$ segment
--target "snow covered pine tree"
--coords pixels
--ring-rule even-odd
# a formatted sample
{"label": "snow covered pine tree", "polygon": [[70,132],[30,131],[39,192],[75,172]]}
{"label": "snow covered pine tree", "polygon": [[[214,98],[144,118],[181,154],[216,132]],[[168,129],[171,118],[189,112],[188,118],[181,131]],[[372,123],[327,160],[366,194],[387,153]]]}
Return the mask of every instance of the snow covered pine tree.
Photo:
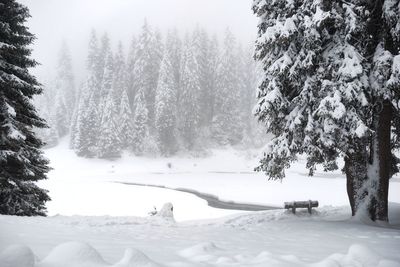
{"label": "snow covered pine tree", "polygon": [[344,171],[347,179],[347,189],[353,215],[367,217],[373,220],[388,221],[388,195],[389,179],[397,170],[398,159],[393,155],[393,150],[399,147],[399,129],[400,45],[400,5],[398,0],[335,1],[317,0],[296,1],[276,0],[254,0],[253,11],[260,18],[258,38],[256,45],[255,58],[263,63],[265,77],[259,88],[256,116],[267,125],[267,131],[275,136],[268,145],[258,170],[263,171],[272,179],[283,179],[284,169],[289,167],[299,154],[307,154],[307,167],[312,175],[317,164],[322,164],[326,172],[337,169],[337,157],[343,157],[345,161]]}
{"label": "snow covered pine tree", "polygon": [[24,24],[29,15],[28,9],[14,0],[2,0],[0,4],[0,214],[17,215],[22,216],[45,215],[45,202],[50,199],[46,191],[38,187],[35,182],[46,178],[46,174],[49,170],[48,161],[43,156],[40,147],[44,144],[34,134],[33,127],[42,128],[46,127],[45,121],[38,117],[37,113],[32,103],[32,97],[41,93],[41,89],[35,77],[29,74],[28,68],[33,67],[38,63],[30,58],[31,50],[27,47],[33,42],[34,37]]}

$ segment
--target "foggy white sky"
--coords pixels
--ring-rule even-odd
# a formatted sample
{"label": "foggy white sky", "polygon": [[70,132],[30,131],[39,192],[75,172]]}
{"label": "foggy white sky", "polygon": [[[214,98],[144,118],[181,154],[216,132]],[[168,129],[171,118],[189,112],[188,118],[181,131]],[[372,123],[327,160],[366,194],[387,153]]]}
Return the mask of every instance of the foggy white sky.
{"label": "foggy white sky", "polygon": [[138,34],[145,17],[152,26],[156,26],[162,31],[175,26],[181,32],[192,28],[197,24],[206,28],[210,33],[221,34],[227,26],[243,42],[249,42],[255,37],[257,20],[251,11],[251,0],[19,0],[24,4],[29,7],[32,17],[28,22],[31,32],[35,34],[37,38],[35,42],[33,55],[42,65],[33,72],[43,79],[44,73],[53,73],[57,54],[63,39],[67,41],[72,54],[74,67],[77,73],[83,73],[89,34],[93,27],[100,34],[107,31],[113,41],[122,40],[126,49],[133,34]]}

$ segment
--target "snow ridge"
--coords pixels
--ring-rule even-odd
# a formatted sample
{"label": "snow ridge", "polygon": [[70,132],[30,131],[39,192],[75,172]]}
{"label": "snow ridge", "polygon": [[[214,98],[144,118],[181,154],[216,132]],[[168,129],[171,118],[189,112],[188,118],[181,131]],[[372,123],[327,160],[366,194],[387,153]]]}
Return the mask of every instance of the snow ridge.
{"label": "snow ridge", "polygon": [[[356,266],[373,267],[399,267],[400,263],[388,259],[384,259],[379,255],[365,246],[357,244],[351,245],[346,254],[342,254],[336,253],[319,262],[310,265],[304,262],[294,255],[276,255],[266,251],[262,251],[256,255],[251,256],[247,255],[230,255],[228,251],[221,248],[210,242],[206,242],[190,247],[177,253],[183,258],[187,260],[187,264],[179,263],[179,266],[212,266],[301,266],[324,267]],[[48,256],[41,261],[36,260],[37,258],[29,247],[16,245],[6,248],[0,255],[0,262],[2,267],[162,267],[163,265],[157,263],[138,250],[130,248],[125,250],[124,256],[120,261],[113,265],[108,264],[96,250],[88,244],[79,242],[68,242],[55,247]],[[177,266],[175,262],[167,266]]]}

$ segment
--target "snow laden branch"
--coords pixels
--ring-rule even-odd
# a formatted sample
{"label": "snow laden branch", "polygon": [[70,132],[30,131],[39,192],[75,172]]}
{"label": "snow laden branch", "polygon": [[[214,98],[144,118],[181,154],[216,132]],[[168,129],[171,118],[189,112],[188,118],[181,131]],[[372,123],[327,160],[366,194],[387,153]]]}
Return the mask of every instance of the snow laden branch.
{"label": "snow laden branch", "polygon": [[253,11],[259,19],[255,58],[262,63],[265,77],[259,86],[255,111],[256,117],[267,126],[267,131],[275,136],[266,146],[264,156],[256,170],[265,172],[270,179],[283,179],[287,168],[296,160],[299,154],[305,154],[310,175],[315,171],[317,165],[322,165],[326,172],[338,169],[337,159],[343,157],[345,161],[344,170],[348,179],[347,189],[353,214],[363,213],[373,220],[387,220],[387,202],[388,180],[398,169],[396,165],[398,161],[393,153],[399,139],[398,118],[400,113],[398,103],[400,98],[399,89],[400,85],[398,60],[400,48],[398,32],[400,8],[398,1],[371,1],[371,5],[362,5],[357,1],[329,1],[319,0],[297,1],[279,1],[254,0]]}

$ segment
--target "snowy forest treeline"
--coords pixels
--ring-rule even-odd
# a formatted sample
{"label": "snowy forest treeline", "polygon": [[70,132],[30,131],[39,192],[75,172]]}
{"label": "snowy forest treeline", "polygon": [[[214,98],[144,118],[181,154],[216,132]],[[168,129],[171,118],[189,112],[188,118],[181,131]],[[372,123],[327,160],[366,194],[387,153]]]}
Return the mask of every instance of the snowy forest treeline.
{"label": "snowy forest treeline", "polygon": [[60,52],[56,76],[45,88],[44,94],[36,100],[41,114],[51,126],[47,129],[40,129],[39,133],[49,147],[56,145],[59,139],[69,134],[71,147],[79,156],[86,157],[115,158],[120,156],[123,150],[131,151],[136,155],[172,155],[179,151],[200,151],[214,146],[237,145],[254,146],[262,133],[252,114],[257,84],[257,68],[252,56],[252,46],[242,46],[230,31],[226,30],[221,40],[199,27],[181,37],[177,30],[171,30],[164,36],[145,22],[138,36],[134,36],[126,54],[121,41],[113,52],[111,40],[106,33],[100,37],[93,30],[90,37],[85,81],[76,90],[70,53],[67,46],[64,42]]}

